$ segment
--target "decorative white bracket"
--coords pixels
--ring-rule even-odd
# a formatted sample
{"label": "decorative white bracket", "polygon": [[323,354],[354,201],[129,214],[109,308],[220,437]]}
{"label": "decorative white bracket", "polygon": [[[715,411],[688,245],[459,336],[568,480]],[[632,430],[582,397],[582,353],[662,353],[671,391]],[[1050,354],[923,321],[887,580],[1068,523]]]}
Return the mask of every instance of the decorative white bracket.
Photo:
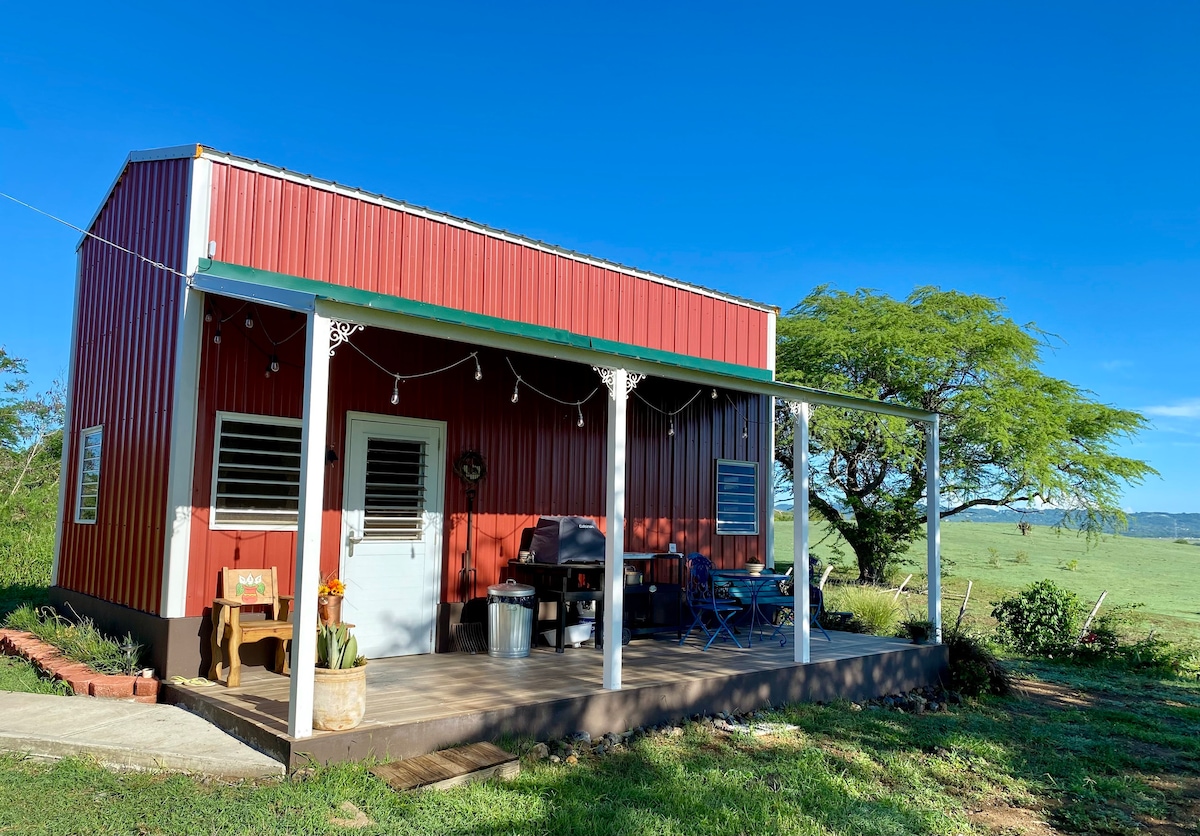
{"label": "decorative white bracket", "polygon": [[[593,370],[598,373],[609,392],[611,397],[615,398],[614,385],[614,369],[605,367],[592,366]],[[644,379],[647,375],[636,373],[626,372],[626,395],[634,389],[640,381]]]}
{"label": "decorative white bracket", "polygon": [[350,336],[356,332],[364,329],[364,326],[360,324],[337,320],[330,320],[330,341],[329,356],[334,356],[337,347],[344,343],[350,343]]}

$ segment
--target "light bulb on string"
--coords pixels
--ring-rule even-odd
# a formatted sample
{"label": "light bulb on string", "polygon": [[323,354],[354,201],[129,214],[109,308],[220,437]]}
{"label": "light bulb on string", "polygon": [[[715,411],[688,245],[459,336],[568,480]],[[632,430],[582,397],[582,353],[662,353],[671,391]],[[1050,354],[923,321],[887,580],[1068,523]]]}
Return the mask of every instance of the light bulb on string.
{"label": "light bulb on string", "polygon": [[748,439],[748,423],[744,423],[742,436],[743,440]]}
{"label": "light bulb on string", "polygon": [[394,380],[393,391],[391,395],[390,401],[392,405],[397,405],[399,401],[398,385],[399,383],[399,376],[395,376]]}
{"label": "light bulb on string", "polygon": [[272,371],[269,364],[268,364],[264,371],[264,377],[268,379],[272,376]]}
{"label": "light bulb on string", "polygon": [[221,330],[219,325],[214,334],[213,340],[214,344],[220,344],[222,341]]}
{"label": "light bulb on string", "polygon": [[482,379],[482,370],[477,355],[471,354],[475,361],[475,367],[476,365],[474,376],[475,380],[478,381]]}
{"label": "light bulb on string", "polygon": [[673,418],[671,418],[670,421],[668,436],[670,437],[674,437],[676,433]]}
{"label": "light bulb on string", "polygon": [[247,329],[252,329],[254,325],[254,321],[252,313],[247,313],[244,324]]}
{"label": "light bulb on string", "polygon": [[280,368],[280,364],[276,355],[272,354],[270,360],[269,365],[270,371],[275,373],[279,372]]}
{"label": "light bulb on string", "polygon": [[211,308],[205,310],[204,321],[207,323],[212,322],[214,317]]}
{"label": "light bulb on string", "polygon": [[717,390],[714,387],[711,392],[711,398],[715,400],[718,396]]}
{"label": "light bulb on string", "polygon": [[519,401],[519,383],[514,385],[514,390],[511,398],[511,402],[515,404]]}
{"label": "light bulb on string", "polygon": [[577,427],[581,428],[584,427],[584,419],[582,413],[581,408],[577,403],[578,418],[577,423]]}

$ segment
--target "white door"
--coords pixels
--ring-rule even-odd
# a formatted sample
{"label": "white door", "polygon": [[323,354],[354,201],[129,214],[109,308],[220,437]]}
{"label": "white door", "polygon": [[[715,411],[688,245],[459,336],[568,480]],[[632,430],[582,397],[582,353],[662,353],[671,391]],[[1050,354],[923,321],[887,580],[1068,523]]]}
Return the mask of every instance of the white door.
{"label": "white door", "polygon": [[445,423],[350,412],[348,416],[347,462],[343,501],[341,576],[346,585],[341,618],[353,625],[361,654],[376,658],[432,652],[441,573]]}

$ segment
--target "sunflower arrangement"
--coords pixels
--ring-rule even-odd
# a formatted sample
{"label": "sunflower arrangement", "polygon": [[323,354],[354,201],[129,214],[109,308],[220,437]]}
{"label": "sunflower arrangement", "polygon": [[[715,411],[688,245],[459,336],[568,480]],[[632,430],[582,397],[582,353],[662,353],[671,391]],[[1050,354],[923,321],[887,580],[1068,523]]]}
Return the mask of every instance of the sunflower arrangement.
{"label": "sunflower arrangement", "polygon": [[332,575],[321,580],[317,593],[321,596],[336,595],[344,595],[345,591],[345,584],[338,578]]}

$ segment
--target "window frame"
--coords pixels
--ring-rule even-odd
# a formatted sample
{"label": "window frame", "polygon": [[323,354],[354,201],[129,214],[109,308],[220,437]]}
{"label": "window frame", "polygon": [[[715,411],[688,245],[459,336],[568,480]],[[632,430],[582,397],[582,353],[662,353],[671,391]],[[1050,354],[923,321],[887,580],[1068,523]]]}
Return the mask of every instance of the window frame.
{"label": "window frame", "polygon": [[[714,477],[714,533],[719,536],[757,536],[761,533],[760,482],[760,470],[758,461],[753,461],[719,458],[715,462]],[[720,485],[721,467],[724,464],[752,467],[754,480],[753,487],[754,516],[753,530],[749,531],[744,530],[732,531],[722,530],[722,524],[720,511],[722,493]]]}
{"label": "window frame", "polygon": [[[222,431],[225,421],[271,424],[279,426],[303,427],[303,419],[277,416],[227,411],[217,411],[214,428],[208,528],[213,531],[283,531],[294,532],[298,530],[298,522],[283,524],[232,522],[218,522],[218,511],[216,505],[217,499]],[[303,474],[297,473],[296,486],[301,487]]]}
{"label": "window frame", "polygon": [[[81,430],[79,438],[78,458],[75,485],[74,498],[75,511],[74,520],[75,524],[95,525],[98,520],[100,484],[103,462],[104,443],[103,438],[103,424],[98,424]],[[83,501],[85,453],[89,437],[99,435],[99,453],[97,457],[95,506],[92,510],[93,514],[91,519],[81,516],[84,510]]]}

